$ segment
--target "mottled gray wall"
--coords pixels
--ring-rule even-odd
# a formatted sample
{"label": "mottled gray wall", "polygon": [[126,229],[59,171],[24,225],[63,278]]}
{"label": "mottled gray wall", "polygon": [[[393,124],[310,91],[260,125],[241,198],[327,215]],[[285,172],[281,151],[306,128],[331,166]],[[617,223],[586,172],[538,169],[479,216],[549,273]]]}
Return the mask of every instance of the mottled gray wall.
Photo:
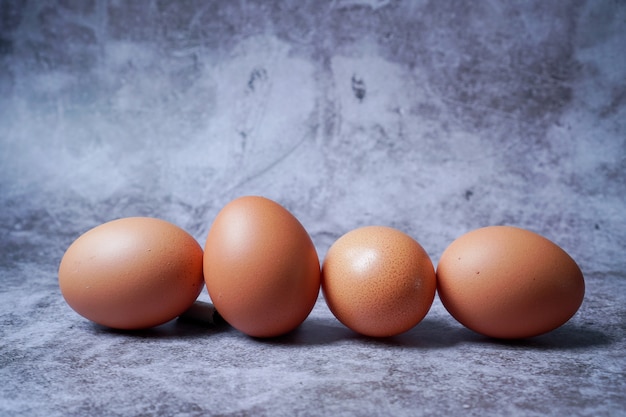
{"label": "mottled gray wall", "polygon": [[423,244],[435,262],[448,243],[470,229],[492,224],[512,224],[532,229],[553,239],[571,253],[586,271],[624,274],[626,267],[625,197],[626,193],[626,7],[622,1],[503,2],[342,0],[336,1],[104,1],[92,0],[2,1],[0,8],[0,232],[3,264],[24,256],[42,258],[53,268],[67,245],[82,231],[117,216],[146,215],[166,218],[189,230],[201,243],[216,213],[226,202],[242,194],[261,194],[283,203],[302,221],[313,237],[321,255],[339,235],[364,224],[386,224],[405,230]]}

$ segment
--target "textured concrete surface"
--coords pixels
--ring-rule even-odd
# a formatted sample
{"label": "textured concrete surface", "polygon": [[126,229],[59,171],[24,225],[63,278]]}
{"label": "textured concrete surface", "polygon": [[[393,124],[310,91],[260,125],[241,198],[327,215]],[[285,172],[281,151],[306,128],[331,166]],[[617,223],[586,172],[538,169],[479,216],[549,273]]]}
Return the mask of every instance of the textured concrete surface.
{"label": "textured concrete surface", "polygon": [[[619,1],[499,2],[347,0],[325,1],[206,1],[0,0],[0,416],[84,416],[317,415],[618,416],[626,410],[626,271],[626,3]],[[476,227],[506,223],[532,229],[558,243],[579,263],[587,279],[587,294],[581,310],[562,328],[531,340],[503,343],[481,337],[455,323],[437,299],[426,319],[410,332],[388,340],[368,340],[345,329],[332,316],[321,298],[308,320],[296,332],[274,340],[253,340],[224,325],[215,327],[177,321],[146,332],[122,333],[100,328],[79,317],[64,302],[57,287],[57,267],[64,250],[81,233],[105,221],[124,216],[144,215],[164,218],[190,231],[202,244],[216,212],[232,198],[256,193],[279,201],[299,218],[312,236],[321,258],[336,238],[359,225],[382,224],[397,227],[416,238],[435,262],[451,240]]]}

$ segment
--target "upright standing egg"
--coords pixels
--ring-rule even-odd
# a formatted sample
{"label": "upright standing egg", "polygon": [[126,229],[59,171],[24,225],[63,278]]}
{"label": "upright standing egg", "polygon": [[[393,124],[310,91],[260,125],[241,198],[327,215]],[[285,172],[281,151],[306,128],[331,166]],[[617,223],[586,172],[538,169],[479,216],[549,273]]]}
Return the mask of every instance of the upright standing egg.
{"label": "upright standing egg", "polygon": [[583,274],[574,260],[561,248],[549,240],[531,231],[509,226],[491,226],[474,230],[458,238],[447,247],[441,257],[437,268],[438,294],[444,306],[455,319],[468,328],[490,337],[511,339],[532,337],[552,330],[562,325],[574,315],[582,303],[585,289]]}
{"label": "upright standing egg", "polygon": [[61,261],[58,273],[61,292],[68,304],[79,314],[96,323],[113,328],[124,329],[135,329],[146,328],[162,324],[179,316],[193,304],[203,288],[202,261],[202,249],[196,240],[184,230],[169,222],[155,218],[129,217],[104,223],[86,232],[75,240],[67,249]]}
{"label": "upright standing egg", "polygon": [[253,337],[273,337],[289,332],[301,324],[310,313],[318,297],[320,286],[320,264],[313,242],[301,223],[286,209],[274,201],[258,196],[247,196],[233,200],[219,212],[207,236],[204,257],[204,273],[207,290],[217,311],[233,327]]}

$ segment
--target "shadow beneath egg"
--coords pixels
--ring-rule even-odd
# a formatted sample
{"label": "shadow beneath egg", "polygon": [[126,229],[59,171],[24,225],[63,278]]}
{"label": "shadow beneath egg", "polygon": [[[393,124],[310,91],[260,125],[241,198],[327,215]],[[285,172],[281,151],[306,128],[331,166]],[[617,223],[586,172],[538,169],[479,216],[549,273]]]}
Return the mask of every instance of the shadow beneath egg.
{"label": "shadow beneath egg", "polygon": [[413,328],[405,332],[398,335],[387,337],[373,337],[358,335],[354,338],[370,345],[379,345],[387,347],[430,349],[439,349],[451,347],[468,341],[476,338],[476,334],[467,329],[448,320],[441,318],[431,318],[427,317]]}
{"label": "shadow beneath egg", "polygon": [[372,337],[359,334],[344,326],[334,319],[308,318],[304,323],[294,330],[284,335],[271,338],[253,338],[262,343],[286,346],[291,345],[296,346],[319,345],[331,344],[341,342],[354,342],[369,345],[379,345],[389,347],[405,347],[438,348],[451,346],[463,341],[469,333],[470,337],[472,333],[462,328],[451,327],[447,321],[429,318],[425,319],[414,328],[402,334],[390,337]]}
{"label": "shadow beneath egg", "polygon": [[[248,337],[252,340],[265,344],[297,347],[302,346],[327,345],[340,342],[350,342],[373,346],[377,345],[388,347],[433,349],[450,347],[459,344],[472,344],[487,347],[499,347],[515,349],[560,350],[580,349],[610,345],[622,339],[619,335],[609,334],[600,329],[591,327],[592,322],[586,325],[570,322],[546,334],[524,339],[499,339],[482,335],[466,328],[450,318],[440,317],[426,317],[416,326],[408,331],[398,335],[389,337],[372,337],[359,334],[342,325],[337,319],[330,317],[308,317],[300,326],[287,334],[270,338]],[[146,329],[132,330],[115,329],[91,323],[91,328],[95,333],[159,339],[169,338],[188,339],[206,337],[228,332],[238,332],[222,318],[211,303],[196,301],[186,312],[176,319],[162,325]]]}
{"label": "shadow beneath egg", "polygon": [[381,338],[373,339],[378,343],[382,343],[389,346],[425,348],[444,348],[453,346],[466,341],[473,336],[471,332],[461,326],[456,326],[448,320],[440,318],[430,318],[426,317],[416,326],[408,331],[398,335],[385,338]]}
{"label": "shadow beneath egg", "polygon": [[378,345],[389,348],[441,349],[461,344],[481,345],[485,347],[497,347],[518,349],[557,350],[582,349],[610,345],[617,339],[600,330],[571,323],[566,324],[546,334],[526,339],[515,339],[511,340],[492,338],[477,333],[449,320],[427,317],[414,328],[399,335],[388,337],[370,337],[359,334],[351,330],[332,319],[309,318],[303,324],[293,331],[281,336],[270,338],[251,338],[265,344],[297,347],[302,346],[325,345],[343,342],[348,342],[374,346]]}
{"label": "shadow beneath egg", "polygon": [[309,317],[297,328],[283,335],[269,338],[251,338],[257,341],[266,344],[288,346],[288,345],[299,346],[326,345],[345,340],[350,339],[353,334],[349,329],[344,327],[330,319],[313,318]]}
{"label": "shadow beneath egg", "polygon": [[217,325],[205,325],[197,323],[186,322],[175,319],[165,324],[151,328],[146,329],[130,330],[116,329],[110,328],[93,323],[92,327],[95,333],[100,334],[120,335],[141,338],[167,339],[169,338],[186,339],[206,337],[229,330],[231,327],[225,323]]}
{"label": "shadow beneath egg", "polygon": [[583,349],[597,347],[607,346],[616,342],[617,338],[599,329],[572,323],[567,323],[562,326],[548,333],[530,338],[520,339],[500,339],[479,335],[475,341],[492,345],[513,348],[525,348],[543,350],[564,350]]}
{"label": "shadow beneath egg", "polygon": [[568,323],[546,334],[524,339],[499,339],[482,335],[455,323],[451,323],[447,320],[426,318],[413,329],[400,335],[388,338],[374,339],[375,342],[389,346],[394,346],[424,348],[443,348],[461,344],[468,344],[519,349],[550,350],[563,350],[582,349],[605,346],[615,343],[617,339],[599,329],[572,323]]}
{"label": "shadow beneath egg", "polygon": [[196,300],[188,309],[175,319],[161,325],[149,328],[128,330],[111,328],[94,323],[91,324],[96,333],[104,333],[138,337],[145,338],[183,338],[203,337],[225,331],[231,328],[219,314],[211,303]]}

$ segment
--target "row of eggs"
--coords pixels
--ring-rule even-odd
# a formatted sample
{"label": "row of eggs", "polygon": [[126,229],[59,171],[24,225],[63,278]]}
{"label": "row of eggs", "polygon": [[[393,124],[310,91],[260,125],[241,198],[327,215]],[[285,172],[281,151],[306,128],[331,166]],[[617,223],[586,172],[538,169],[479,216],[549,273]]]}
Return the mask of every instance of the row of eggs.
{"label": "row of eggs", "polygon": [[245,196],[231,201],[218,213],[208,234],[204,250],[191,235],[174,224],[156,218],[136,217],[118,219],[93,228],[76,239],[67,249],[60,263],[58,274],[61,293],[71,308],[84,317],[103,326],[119,329],[143,329],[163,324],[181,315],[192,306],[205,286],[215,308],[223,319],[239,331],[254,337],[272,337],[284,334],[298,327],[310,314],[321,290],[329,309],[338,320],[353,331],[372,337],[387,337],[405,332],[417,325],[427,315],[437,293],[446,310],[461,324],[474,331],[490,337],[512,339],[532,337],[551,331],[568,321],[581,306],[585,289],[583,274],[574,260],[556,244],[534,232],[511,226],[489,226],[471,231],[452,242],[442,254],[436,269],[422,246],[410,236],[394,228],[382,226],[366,226],[348,232],[331,245],[321,266],[314,244],[302,224],[286,209],[272,200],[258,196]]}

